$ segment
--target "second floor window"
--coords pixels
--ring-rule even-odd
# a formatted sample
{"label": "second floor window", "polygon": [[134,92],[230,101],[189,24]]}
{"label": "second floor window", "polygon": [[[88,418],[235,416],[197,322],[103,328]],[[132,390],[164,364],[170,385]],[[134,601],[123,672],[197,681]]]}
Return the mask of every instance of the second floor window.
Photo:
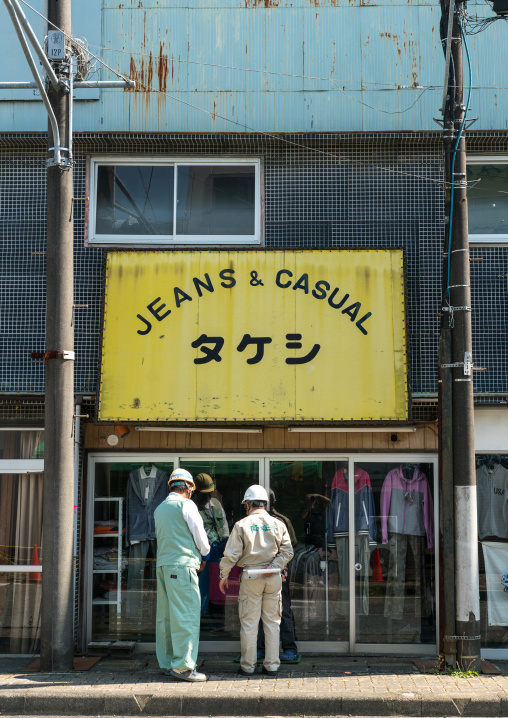
{"label": "second floor window", "polygon": [[468,214],[469,236],[470,244],[485,245],[508,244],[508,157],[499,156],[483,157],[469,156],[467,168],[468,194]]}
{"label": "second floor window", "polygon": [[191,161],[109,160],[94,157],[90,163],[89,244],[138,245],[152,246],[173,244],[178,245],[208,244],[217,245],[261,244],[260,209],[260,182],[259,161],[231,161],[203,162]]}

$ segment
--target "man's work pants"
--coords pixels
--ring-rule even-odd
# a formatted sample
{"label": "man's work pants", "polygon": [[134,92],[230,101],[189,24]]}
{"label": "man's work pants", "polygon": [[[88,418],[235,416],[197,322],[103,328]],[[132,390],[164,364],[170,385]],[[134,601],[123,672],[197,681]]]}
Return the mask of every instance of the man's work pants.
{"label": "man's work pants", "polygon": [[280,665],[279,652],[279,637],[282,608],[281,599],[281,592],[282,584],[280,572],[276,571],[271,575],[261,574],[259,578],[247,579],[242,576],[239,595],[239,607],[241,651],[240,667],[249,674],[254,672],[257,660],[257,643],[258,625],[261,617],[265,636],[265,658],[263,664],[265,669],[271,671],[277,671]]}
{"label": "man's work pants", "polygon": [[174,567],[166,566],[157,567],[157,605],[156,628],[156,649],[157,659],[160,667],[166,670],[175,669],[179,671],[193,670],[196,665],[199,643],[201,600],[196,569],[183,566]]}
{"label": "man's work pants", "polygon": [[[281,599],[282,603],[282,610],[280,628],[280,640],[283,651],[289,650],[297,654],[298,652],[296,641],[296,637],[295,620],[291,605],[289,582],[287,580],[282,583]],[[257,648],[264,652],[265,648],[265,643],[263,625],[260,621],[258,631]]]}

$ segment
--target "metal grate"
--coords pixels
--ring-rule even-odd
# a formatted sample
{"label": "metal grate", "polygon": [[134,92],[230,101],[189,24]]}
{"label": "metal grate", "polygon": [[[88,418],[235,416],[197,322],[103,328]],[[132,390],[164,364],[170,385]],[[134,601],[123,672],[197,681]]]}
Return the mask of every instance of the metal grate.
{"label": "metal grate", "polygon": [[412,404],[412,417],[413,421],[426,423],[435,422],[438,418],[438,405],[437,400],[421,401],[417,401]]}
{"label": "metal grate", "polygon": [[[441,264],[444,224],[441,139],[438,133],[411,135],[367,135],[343,134],[286,136],[285,141],[259,135],[138,135],[126,133],[103,135],[81,133],[75,136],[76,161],[74,175],[76,197],[85,197],[85,155],[91,153],[144,154],[178,153],[213,157],[220,153],[264,158],[265,240],[267,248],[402,248],[405,252],[407,288],[408,334],[411,391],[420,394],[435,393],[439,324],[436,315],[440,306]],[[0,258],[1,285],[0,290],[5,330],[0,338],[3,359],[0,368],[0,393],[39,393],[44,391],[44,364],[30,360],[30,352],[44,348],[45,145],[43,135],[2,136],[0,143],[0,188],[2,195]],[[505,331],[507,306],[506,287],[506,249],[483,249],[472,252],[483,252],[488,261],[472,263],[474,347],[475,364],[489,367],[489,373],[475,372],[475,392],[508,392]],[[104,249],[83,247],[85,202],[77,199],[74,204],[75,248],[75,303],[89,305],[76,311],[76,393],[95,392],[99,359],[104,261]],[[506,146],[506,136],[472,136],[471,144],[475,152],[499,151]]]}
{"label": "metal grate", "polygon": [[0,426],[6,426],[10,427],[23,426],[43,427],[44,423],[44,398],[40,396],[34,397],[4,397],[0,397]]}

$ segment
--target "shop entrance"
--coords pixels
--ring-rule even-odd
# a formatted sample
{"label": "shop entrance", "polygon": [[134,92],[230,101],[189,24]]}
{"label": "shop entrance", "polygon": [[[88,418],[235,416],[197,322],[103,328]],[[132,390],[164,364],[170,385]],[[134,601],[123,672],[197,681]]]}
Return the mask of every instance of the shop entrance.
{"label": "shop entrance", "polygon": [[437,510],[434,499],[437,460],[426,455],[272,456],[132,455],[125,457],[96,454],[89,457],[86,640],[135,640],[143,650],[154,648],[156,596],[155,566],[156,546],[151,538],[144,539],[138,525],[132,542],[134,528],[145,494],[156,505],[167,490],[167,477],[178,464],[196,476],[204,472],[213,478],[214,491],[201,498],[194,496],[213,533],[211,559],[200,581],[202,595],[201,648],[206,651],[234,651],[240,646],[237,601],[240,575],[232,574],[226,598],[218,590],[218,569],[223,547],[235,522],[244,515],[241,503],[246,487],[258,482],[269,491],[273,509],[287,520],[295,552],[287,573],[299,651],[382,653],[388,645],[422,654],[436,652],[437,632],[435,533]]}

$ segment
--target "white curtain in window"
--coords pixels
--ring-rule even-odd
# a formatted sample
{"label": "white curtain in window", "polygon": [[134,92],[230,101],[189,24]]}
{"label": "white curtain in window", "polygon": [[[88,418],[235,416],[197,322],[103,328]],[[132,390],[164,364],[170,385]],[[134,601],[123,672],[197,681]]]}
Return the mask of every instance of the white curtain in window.
{"label": "white curtain in window", "polygon": [[[12,579],[8,586],[4,608],[0,622],[2,633],[10,636],[10,653],[32,654],[38,651],[40,632],[40,616],[42,584],[40,575],[31,573],[11,574]],[[16,503],[14,529],[12,535],[14,550],[13,564],[18,565],[32,565],[37,558],[41,563],[42,551],[42,518],[43,478],[42,474],[17,475],[17,491],[14,499]],[[42,432],[20,432],[19,443],[19,459],[30,459],[42,439]]]}

